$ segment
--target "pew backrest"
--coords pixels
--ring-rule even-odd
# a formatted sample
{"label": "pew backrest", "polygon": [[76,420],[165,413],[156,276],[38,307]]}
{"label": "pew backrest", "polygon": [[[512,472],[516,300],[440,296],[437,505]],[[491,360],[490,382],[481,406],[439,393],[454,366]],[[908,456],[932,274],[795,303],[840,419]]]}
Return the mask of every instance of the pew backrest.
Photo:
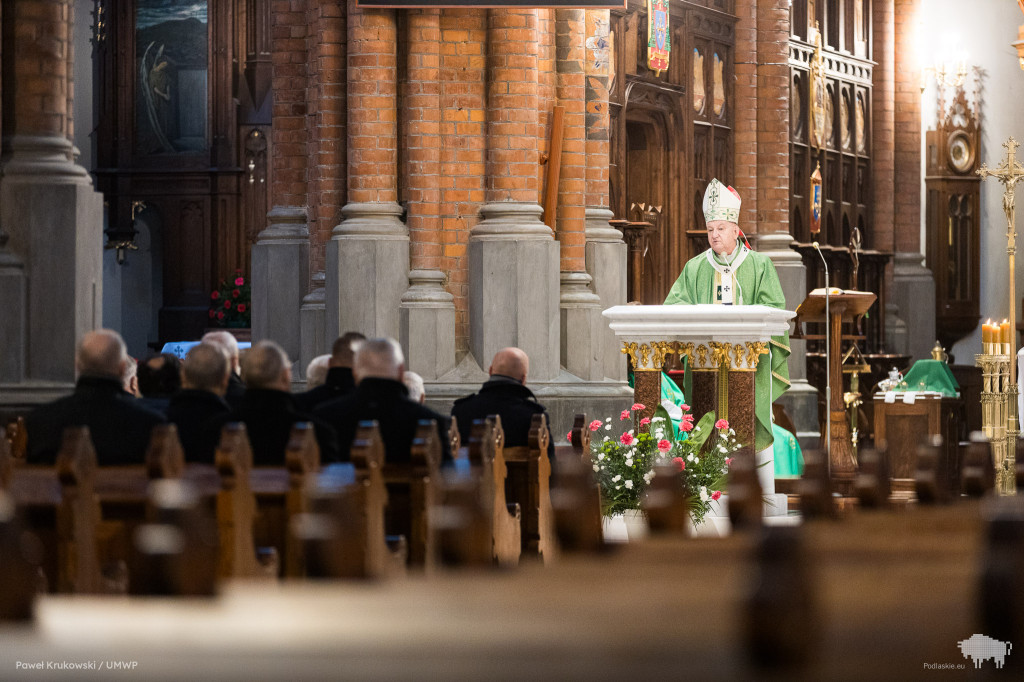
{"label": "pew backrest", "polygon": [[522,556],[540,558],[546,561],[553,559],[556,549],[553,514],[550,496],[550,482],[551,464],[548,457],[549,434],[546,415],[537,413],[532,419],[528,437],[528,446],[504,448],[504,434],[496,438],[508,468],[506,491],[511,501],[520,504],[522,516]]}

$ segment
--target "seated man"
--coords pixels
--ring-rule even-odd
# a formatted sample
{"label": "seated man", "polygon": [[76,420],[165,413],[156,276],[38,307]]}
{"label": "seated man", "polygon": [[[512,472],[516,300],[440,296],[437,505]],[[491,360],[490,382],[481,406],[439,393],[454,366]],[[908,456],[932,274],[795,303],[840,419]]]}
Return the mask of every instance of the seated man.
{"label": "seated man", "polygon": [[179,436],[187,461],[212,464],[214,460],[214,453],[219,439],[218,418],[230,413],[230,408],[223,398],[226,392],[231,369],[227,356],[219,347],[204,342],[189,350],[182,367],[182,389],[171,397],[167,413],[168,419],[177,426]]}
{"label": "seated man", "polygon": [[365,420],[378,421],[385,448],[385,457],[387,462],[407,462],[410,458],[410,448],[419,420],[436,420],[444,464],[451,461],[450,446],[447,435],[447,420],[430,409],[409,400],[407,390],[402,381],[404,370],[404,358],[401,349],[393,339],[378,338],[363,342],[355,352],[353,372],[356,383],[356,390],[350,395],[335,399],[321,405],[314,413],[333,426],[338,435],[340,457],[342,461],[349,461],[351,444],[355,436],[358,423]]}
{"label": "seated man", "polygon": [[310,412],[320,405],[330,400],[352,393],[355,387],[352,369],[355,350],[361,342],[365,340],[365,336],[357,332],[347,332],[337,339],[333,344],[325,382],[320,386],[312,387],[308,391],[295,395],[295,404],[299,409]]}
{"label": "seated man", "polygon": [[[496,414],[500,416],[505,436],[505,447],[527,446],[530,426],[534,414],[546,414],[546,410],[525,385],[529,367],[529,359],[525,352],[518,348],[512,347],[499,351],[494,357],[488,371],[491,378],[482,385],[479,392],[455,401],[451,414],[457,419],[462,442],[467,444],[473,421]],[[549,416],[549,440],[548,455],[553,468],[555,466],[554,441],[550,434],[550,420]]]}
{"label": "seated man", "polygon": [[240,377],[240,357],[237,339],[230,333],[226,331],[212,331],[206,333],[201,339],[202,343],[211,344],[220,348],[228,356],[231,370],[227,392],[224,397],[229,406],[233,409],[239,409],[245,390],[245,385]]}
{"label": "seated man", "polygon": [[69,426],[88,426],[99,465],[141,464],[144,460],[152,427],[165,421],[163,416],[142,406],[139,401],[124,391],[123,380],[128,362],[125,344],[120,335],[112,330],[102,329],[87,333],[79,342],[76,352],[76,368],[78,379],[73,394],[37,408],[26,417],[26,427],[28,438],[26,461],[36,464],[53,464],[60,447],[64,429]]}
{"label": "seated man", "polygon": [[241,363],[246,389],[239,408],[218,420],[220,425],[232,421],[240,421],[245,424],[253,453],[253,464],[257,466],[283,466],[286,447],[293,424],[300,422],[313,422],[323,464],[328,464],[337,460],[337,446],[334,432],[328,425],[306,413],[296,410],[290,392],[292,374],[290,360],[282,348],[274,342],[265,340],[254,344]]}
{"label": "seated man", "polygon": [[178,357],[169,353],[163,353],[148,359],[137,367],[138,387],[143,406],[165,415],[171,396],[179,390],[181,385],[180,370],[180,361]]}

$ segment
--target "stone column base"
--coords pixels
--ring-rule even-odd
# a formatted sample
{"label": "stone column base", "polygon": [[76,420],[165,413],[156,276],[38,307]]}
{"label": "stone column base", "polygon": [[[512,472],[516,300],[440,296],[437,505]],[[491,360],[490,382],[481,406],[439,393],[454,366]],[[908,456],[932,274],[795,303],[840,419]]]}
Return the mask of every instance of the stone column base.
{"label": "stone column base", "polygon": [[[604,207],[587,207],[586,212],[586,238],[585,255],[586,269],[592,278],[591,288],[598,297],[601,310],[626,303],[627,287],[627,246],[623,241],[620,232],[609,225],[613,212]],[[601,350],[601,370],[604,377],[620,381],[626,381],[626,363],[620,350],[621,344],[602,317],[599,326],[599,335]]]}
{"label": "stone column base", "polygon": [[300,358],[299,369],[302,377],[305,378],[305,371],[311,361],[316,357],[330,352],[330,348],[333,344],[333,339],[327,339],[325,331],[325,312],[326,290],[323,285],[325,281],[325,273],[321,272],[313,276],[312,280],[315,288],[303,298],[299,313],[300,327]]}
{"label": "stone column base", "polygon": [[[11,253],[5,251],[0,243],[0,309],[3,321],[0,325],[0,361],[0,383],[19,383],[24,379],[26,354],[26,314],[27,280],[22,262]],[[0,234],[0,240],[6,241],[6,237]]]}
{"label": "stone column base", "polygon": [[409,273],[410,287],[402,297],[399,313],[400,340],[406,359],[406,367],[418,373],[426,380],[436,379],[451,370],[455,365],[455,314],[454,297],[444,288],[445,274],[439,271],[423,270],[414,270]]}
{"label": "stone column base", "polygon": [[911,355],[913,360],[930,358],[930,352],[936,339],[935,326],[935,282],[931,271],[923,265],[923,256],[918,252],[907,253],[895,253],[893,275],[892,300],[898,308],[900,317],[906,322],[907,334],[907,353]]}
{"label": "stone column base", "polygon": [[601,315],[601,300],[590,288],[591,276],[584,272],[561,272],[560,314],[560,357],[562,366],[572,374],[587,380],[601,380],[604,375],[604,365],[603,330],[607,327]]}
{"label": "stone column base", "polygon": [[472,353],[481,363],[488,364],[498,350],[511,346],[522,348],[530,358],[530,377],[540,380],[555,379],[559,373],[559,250],[550,229],[540,221],[541,207],[536,204],[507,202],[486,204],[481,209],[482,220],[472,229],[469,245],[469,283],[470,345]]}
{"label": "stone column base", "polygon": [[332,340],[346,332],[357,331],[370,338],[385,336],[397,339],[400,333],[399,312],[402,297],[408,287],[409,259],[409,239],[407,229],[400,218],[403,213],[402,207],[392,202],[350,203],[342,208],[343,220],[333,231],[332,239],[327,245],[327,255],[325,325],[326,337]]}
{"label": "stone column base", "polygon": [[[307,287],[309,258],[307,212],[305,207],[275,207],[268,214],[269,226],[259,234],[257,243],[252,247],[252,325],[253,341],[268,339],[279,343],[293,361],[301,366],[300,310]],[[295,374],[301,373],[303,366]]]}

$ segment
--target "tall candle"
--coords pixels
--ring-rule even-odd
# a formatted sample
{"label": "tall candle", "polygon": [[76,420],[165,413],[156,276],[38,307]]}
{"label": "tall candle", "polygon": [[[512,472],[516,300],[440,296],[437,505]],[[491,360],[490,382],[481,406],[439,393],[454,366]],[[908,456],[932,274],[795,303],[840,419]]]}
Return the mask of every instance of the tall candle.
{"label": "tall candle", "polygon": [[986,320],[983,324],[983,345],[991,343],[991,335],[990,320]]}
{"label": "tall candle", "polygon": [[1005,318],[1001,325],[1001,343],[1007,344],[1011,344],[1011,335],[1010,324]]}

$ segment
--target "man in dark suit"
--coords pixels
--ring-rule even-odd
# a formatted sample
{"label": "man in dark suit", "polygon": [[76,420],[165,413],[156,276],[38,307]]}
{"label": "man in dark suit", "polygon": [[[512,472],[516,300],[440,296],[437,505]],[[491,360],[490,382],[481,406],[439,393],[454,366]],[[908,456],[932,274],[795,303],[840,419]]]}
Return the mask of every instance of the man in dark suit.
{"label": "man in dark suit", "polygon": [[228,358],[220,348],[208,343],[200,343],[189,351],[182,366],[182,389],[171,397],[167,412],[168,420],[175,424],[187,461],[212,464],[219,437],[219,418],[230,413],[230,408],[223,398],[226,392],[231,370]]}
{"label": "man in dark suit", "polygon": [[240,356],[237,339],[230,333],[226,331],[214,331],[205,333],[200,342],[214,345],[222,349],[228,358],[231,369],[228,387],[224,399],[233,410],[237,410],[241,405],[246,386],[240,377]]}
{"label": "man in dark suit", "polygon": [[349,461],[351,444],[355,436],[358,423],[365,420],[378,421],[385,448],[386,462],[407,462],[410,458],[410,448],[419,420],[436,420],[444,464],[451,461],[450,445],[447,436],[447,420],[429,408],[409,400],[407,390],[402,381],[404,370],[404,356],[397,342],[388,338],[378,338],[363,342],[355,352],[353,373],[357,384],[353,394],[324,403],[314,413],[333,426],[338,435],[340,461]]}
{"label": "man in dark suit", "polygon": [[355,350],[366,337],[358,332],[347,332],[336,340],[333,345],[325,383],[295,396],[296,407],[304,411],[310,412],[320,405],[330,400],[352,393],[355,388],[355,383],[352,370]]}
{"label": "man in dark suit", "polygon": [[[455,401],[451,414],[457,419],[460,435],[463,443],[468,442],[473,421],[496,414],[500,416],[505,437],[505,445],[509,447],[527,446],[532,417],[536,414],[547,414],[546,409],[537,400],[533,393],[525,385],[529,367],[529,357],[520,348],[511,347],[500,350],[494,357],[488,371],[490,376],[478,392]],[[549,431],[548,456],[554,468],[554,441],[550,434],[550,417],[548,417]]]}
{"label": "man in dark suit", "polygon": [[239,408],[218,419],[220,425],[235,420],[245,424],[253,453],[253,464],[259,466],[283,466],[286,447],[293,424],[300,422],[313,422],[323,464],[337,461],[337,446],[334,432],[326,423],[296,409],[289,391],[292,377],[291,362],[283,349],[276,343],[265,340],[254,344],[241,363],[246,389]]}
{"label": "man in dark suit", "polygon": [[78,379],[73,394],[37,408],[26,417],[26,427],[28,438],[27,462],[39,464],[53,464],[60,447],[64,429],[70,426],[88,426],[99,465],[139,464],[143,463],[152,427],[165,421],[163,416],[144,407],[123,389],[123,380],[128,362],[124,341],[116,331],[102,329],[87,333],[80,341],[76,350],[76,368]]}

